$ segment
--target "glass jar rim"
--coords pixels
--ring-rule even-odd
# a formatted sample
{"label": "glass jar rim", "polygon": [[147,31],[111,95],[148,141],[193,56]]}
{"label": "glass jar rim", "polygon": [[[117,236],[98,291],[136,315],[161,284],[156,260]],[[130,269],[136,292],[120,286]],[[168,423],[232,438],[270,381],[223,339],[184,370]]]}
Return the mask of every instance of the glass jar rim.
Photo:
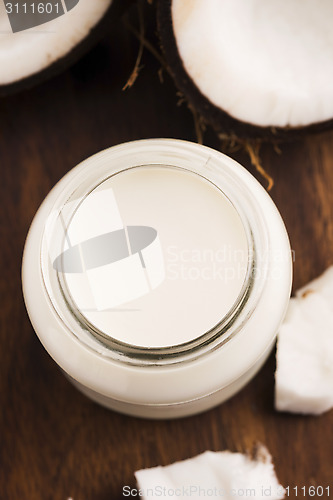
{"label": "glass jar rim", "polygon": [[[162,139],[152,139],[127,143],[113,147],[89,158],[75,168],[67,185],[55,202],[47,221],[42,239],[40,259],[41,269],[45,290],[54,310],[68,331],[87,347],[96,351],[113,360],[131,364],[148,366],[167,365],[195,359],[222,346],[228,342],[241,330],[244,323],[250,317],[260,298],[266,277],[268,265],[267,260],[269,242],[266,233],[265,222],[255,201],[250,195],[240,175],[245,169],[224,155],[209,148],[185,141]],[[242,222],[246,234],[248,246],[248,264],[243,287],[235,303],[226,315],[213,328],[192,340],[175,346],[151,348],[130,345],[105,335],[89,322],[68,298],[58,274],[56,279],[49,275],[51,271],[47,248],[50,235],[55,236],[54,227],[63,206],[71,200],[77,200],[75,211],[81,200],[107,179],[125,170],[148,166],[163,166],[197,174],[215,186],[231,202]],[[114,164],[110,170],[110,163]]]}

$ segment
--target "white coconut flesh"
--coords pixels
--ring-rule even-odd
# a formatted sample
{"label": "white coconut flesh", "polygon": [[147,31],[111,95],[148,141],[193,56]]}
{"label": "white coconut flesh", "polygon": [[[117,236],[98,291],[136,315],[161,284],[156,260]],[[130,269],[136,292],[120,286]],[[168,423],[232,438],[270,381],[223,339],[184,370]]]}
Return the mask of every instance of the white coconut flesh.
{"label": "white coconut flesh", "polygon": [[172,11],[173,29],[180,57],[187,73],[201,93],[213,104],[238,120],[265,127],[300,127],[331,119],[333,115],[333,2],[329,0],[172,0]]}
{"label": "white coconut flesh", "polygon": [[321,276],[298,291],[295,298],[291,299],[287,315],[278,335],[277,354],[277,368],[275,376],[275,405],[278,410],[307,414],[320,414],[333,408],[333,266]]}
{"label": "white coconut flesh", "polygon": [[[137,471],[135,475],[141,496],[146,499],[153,499],[163,496],[179,498],[186,498],[190,496],[194,498],[209,497],[222,497],[226,500],[245,498],[261,498],[276,500],[285,498],[285,490],[279,483],[275,474],[271,457],[266,448],[262,446],[259,451],[258,459],[252,460],[246,455],[239,453],[232,453],[228,451],[220,452],[206,452],[193,458],[162,467],[158,467]],[[164,495],[158,493],[164,491]],[[155,490],[156,494],[152,494]]]}
{"label": "white coconut flesh", "polygon": [[[82,41],[86,38],[94,27],[101,19],[111,4],[113,0],[80,0],[76,6],[61,16],[46,23],[17,33],[13,33],[5,7],[5,2],[0,2],[0,85],[10,85],[40,72],[68,54]],[[14,6],[16,2],[12,2]]]}

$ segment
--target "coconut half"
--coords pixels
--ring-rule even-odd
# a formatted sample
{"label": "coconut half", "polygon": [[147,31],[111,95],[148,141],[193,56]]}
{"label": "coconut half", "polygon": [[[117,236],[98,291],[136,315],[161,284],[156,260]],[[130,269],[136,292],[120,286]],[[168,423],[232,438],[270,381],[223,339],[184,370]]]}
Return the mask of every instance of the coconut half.
{"label": "coconut half", "polygon": [[[115,14],[110,12],[115,0],[59,0],[51,2],[6,2],[0,0],[0,93],[5,94],[15,90],[29,86],[58,72],[80,56],[98,37],[104,27],[110,20],[108,14]],[[45,7],[40,7],[41,13],[37,12],[39,4]]]}
{"label": "coconut half", "polygon": [[333,1],[327,0],[159,0],[158,21],[162,44],[170,67],[179,88],[199,112],[221,132],[252,137],[287,137],[293,132],[323,130],[333,125],[333,32],[332,28]]}

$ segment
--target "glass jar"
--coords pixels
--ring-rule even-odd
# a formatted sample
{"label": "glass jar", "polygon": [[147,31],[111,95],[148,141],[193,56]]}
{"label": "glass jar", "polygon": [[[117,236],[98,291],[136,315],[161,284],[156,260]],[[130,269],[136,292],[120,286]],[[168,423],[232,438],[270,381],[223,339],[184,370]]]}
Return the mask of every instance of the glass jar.
{"label": "glass jar", "polygon": [[33,326],[45,348],[74,385],[94,401],[120,412],[148,418],[174,418],[201,412],[230,398],[254,376],[269,355],[289,301],[292,276],[290,247],[284,224],[271,198],[251,174],[230,158],[205,146],[173,139],[149,139],[115,146],[86,160],[63,177],[44,200],[32,223],[25,246],[22,271],[25,302]]}

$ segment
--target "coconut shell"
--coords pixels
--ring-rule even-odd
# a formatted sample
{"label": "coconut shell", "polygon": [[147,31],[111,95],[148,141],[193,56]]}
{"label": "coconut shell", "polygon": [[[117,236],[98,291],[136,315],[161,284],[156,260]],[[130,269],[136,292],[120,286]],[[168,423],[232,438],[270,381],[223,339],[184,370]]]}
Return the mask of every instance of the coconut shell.
{"label": "coconut shell", "polygon": [[171,74],[178,88],[188,101],[190,105],[200,113],[206,122],[210,124],[218,134],[222,134],[226,137],[244,139],[256,139],[273,142],[278,142],[299,139],[310,133],[318,133],[333,128],[333,118],[328,120],[301,127],[262,127],[236,119],[220,108],[211,103],[207,97],[203,95],[186,71],[179,53],[173,28],[172,13],[171,8],[172,0],[158,0],[157,13],[157,17],[158,31],[162,48]]}
{"label": "coconut shell", "polygon": [[12,83],[4,85],[0,85],[0,96],[7,96],[33,87],[59,74],[75,63],[105,36],[130,4],[133,3],[133,0],[113,0],[110,6],[104,15],[96,25],[92,29],[89,34],[68,53],[54,62],[48,67],[43,69],[39,72]]}

